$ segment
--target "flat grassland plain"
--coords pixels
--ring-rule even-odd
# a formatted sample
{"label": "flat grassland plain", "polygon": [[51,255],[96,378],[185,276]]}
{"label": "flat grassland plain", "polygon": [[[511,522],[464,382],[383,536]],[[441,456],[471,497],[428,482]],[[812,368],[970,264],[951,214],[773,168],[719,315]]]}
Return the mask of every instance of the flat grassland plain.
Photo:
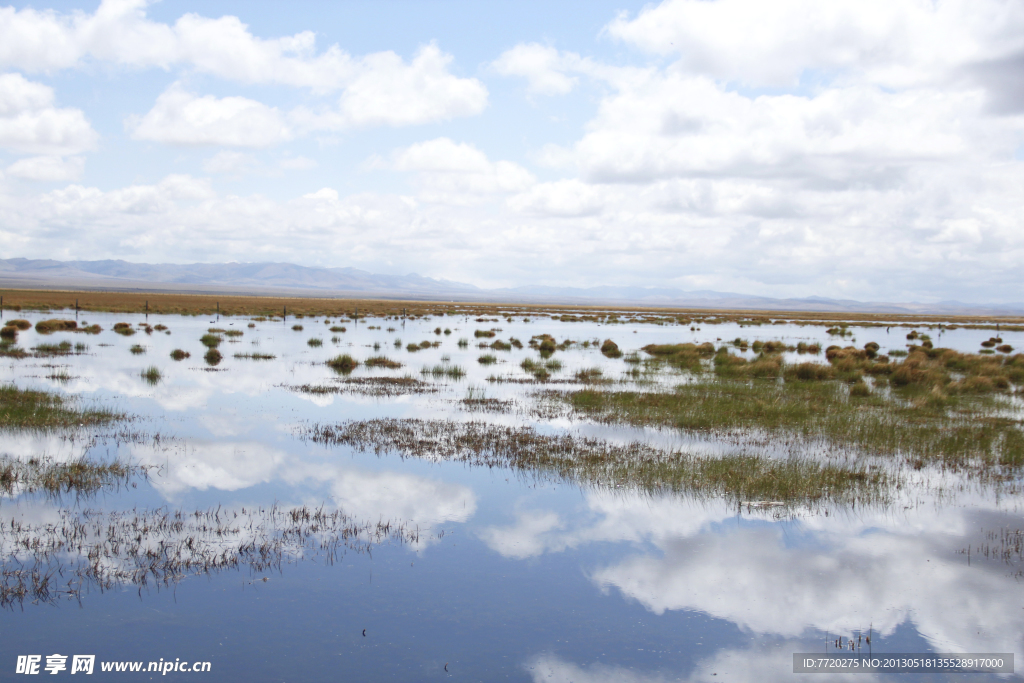
{"label": "flat grassland plain", "polygon": [[95,654],[100,661],[210,661],[219,680],[525,680],[629,681],[789,679],[793,652],[1016,652],[1022,646],[1024,554],[1024,353],[1024,318],[767,312],[139,293],[4,290],[0,329],[0,599],[4,631],[0,667],[28,654]]}

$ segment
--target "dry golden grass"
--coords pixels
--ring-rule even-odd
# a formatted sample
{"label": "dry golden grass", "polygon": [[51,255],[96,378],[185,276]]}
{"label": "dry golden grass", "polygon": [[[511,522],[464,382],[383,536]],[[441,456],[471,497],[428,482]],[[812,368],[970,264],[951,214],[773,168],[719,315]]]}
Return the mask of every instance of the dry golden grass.
{"label": "dry golden grass", "polygon": [[666,307],[594,306],[564,306],[477,302],[451,302],[371,299],[191,294],[186,293],[3,289],[0,294],[3,298],[5,311],[49,311],[74,309],[76,300],[81,311],[197,315],[213,315],[219,311],[222,315],[280,317],[286,308],[289,316],[327,316],[333,318],[350,318],[357,308],[360,318],[402,315],[404,309],[410,317],[453,315],[478,317],[549,316],[566,322],[595,321],[624,324],[644,322],[690,325],[714,324],[730,322],[753,326],[789,323],[830,325],[840,320],[860,325],[886,326],[892,324],[913,325],[946,325],[967,326],[1000,324],[1003,329],[1024,329],[1024,316],[974,316],[874,314],[837,312],[718,310]]}

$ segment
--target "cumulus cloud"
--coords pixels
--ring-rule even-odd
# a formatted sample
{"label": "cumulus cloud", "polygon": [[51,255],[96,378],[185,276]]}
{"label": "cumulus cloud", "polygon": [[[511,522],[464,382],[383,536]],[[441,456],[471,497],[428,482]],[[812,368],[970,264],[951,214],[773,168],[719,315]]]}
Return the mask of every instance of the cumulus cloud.
{"label": "cumulus cloud", "polygon": [[508,200],[508,204],[511,209],[518,212],[546,216],[585,216],[599,213],[608,196],[607,191],[600,187],[574,179],[537,184],[526,192],[515,195]]}
{"label": "cumulus cloud", "polygon": [[113,62],[139,68],[152,67],[165,68],[180,65],[227,79],[251,83],[275,83],[326,91],[338,89],[353,75],[353,58],[335,46],[317,55],[314,32],[308,31],[279,38],[265,39],[254,36],[237,17],[229,16],[213,19],[190,13],[183,16],[173,25],[152,21],[144,13],[149,0],[104,0],[93,14],[77,12],[70,14],[9,7],[0,9],[0,64],[30,71],[50,71],[77,66],[88,58]]}
{"label": "cumulus cloud", "polygon": [[[913,284],[927,271],[938,288],[957,281],[948,297],[1004,300],[993,283],[979,287],[980,280],[1018,281],[1007,268],[1024,246],[1009,227],[1024,206],[1011,184],[1024,173],[1017,154],[1024,130],[1024,92],[1018,68],[1024,49],[1024,6],[999,1],[923,3],[913,0],[819,3],[806,0],[760,3],[749,0],[668,0],[609,22],[605,34],[660,58],[629,70],[535,43],[523,43],[505,52],[491,66],[497,73],[525,78],[530,94],[565,94],[584,78],[601,81],[603,93],[594,115],[574,142],[544,145],[533,156],[541,164],[573,176],[536,184],[506,200],[506,208],[517,217],[519,233],[554,238],[549,250],[569,249],[594,272],[611,272],[628,280],[681,286],[790,296],[816,292],[861,299],[935,299]],[[899,259],[876,253],[867,259],[863,244],[886,244]],[[540,219],[553,228],[549,233],[532,221]],[[996,270],[983,276],[985,262]]]}
{"label": "cumulus cloud", "polygon": [[439,138],[412,145],[394,152],[390,160],[372,159],[369,166],[416,173],[420,198],[429,201],[461,204],[473,201],[483,195],[521,191],[531,186],[535,181],[533,175],[517,164],[507,161],[492,162],[478,149],[466,143],[457,143],[448,138]]}
{"label": "cumulus cloud", "polygon": [[487,105],[488,91],[478,79],[456,77],[447,70],[453,58],[443,53],[435,44],[421,47],[409,64],[392,51],[369,54],[358,62],[336,106],[328,109],[299,108],[292,114],[297,123],[311,130],[337,130],[374,125],[403,126],[443,121],[481,113]]}
{"label": "cumulus cloud", "polygon": [[644,182],[663,177],[722,176],[775,176],[820,177],[856,180],[884,168],[917,166],[933,162],[957,162],[994,155],[1007,148],[1018,133],[1018,125],[988,126],[978,117],[986,102],[979,92],[921,90],[891,93],[867,85],[830,89],[814,97],[790,95],[746,97],[706,78],[665,74],[636,89],[628,88],[606,98],[588,131],[572,148],[578,169],[588,178],[604,181]]}
{"label": "cumulus cloud", "polygon": [[31,157],[19,160],[7,167],[7,173],[12,176],[33,181],[54,182],[77,180],[84,170],[85,163],[83,157],[72,157],[64,158],[57,156],[41,156],[39,157]]}
{"label": "cumulus cloud", "polygon": [[93,148],[98,137],[81,110],[72,108],[58,108],[53,106],[55,97],[52,88],[26,79],[18,73],[0,74],[0,147],[23,153],[51,155],[75,154]]}
{"label": "cumulus cloud", "polygon": [[628,82],[642,80],[651,70],[642,68],[615,66],[599,62],[572,52],[558,50],[554,47],[532,43],[522,43],[502,53],[490,66],[491,70],[503,76],[526,78],[528,93],[540,95],[556,95],[567,94],[577,86],[581,76],[610,83]]}
{"label": "cumulus cloud", "polygon": [[290,139],[292,135],[283,115],[277,109],[244,97],[230,97],[196,96],[175,83],[161,94],[152,109],[140,119],[128,123],[133,138],[182,145],[217,145],[241,147],[267,147]]}
{"label": "cumulus cloud", "polygon": [[564,94],[569,92],[576,86],[577,78],[566,74],[565,57],[555,48],[532,43],[518,45],[504,53],[492,63],[492,68],[501,75],[527,78],[529,90],[534,93],[548,95]]}
{"label": "cumulus cloud", "polygon": [[960,67],[997,58],[1022,47],[1024,11],[1020,4],[998,0],[949,0],[934,3],[911,0],[841,0],[825,3],[801,0],[762,3],[755,0],[667,0],[655,6],[649,6],[633,18],[622,14],[604,29],[611,36],[651,52],[679,56],[678,68],[723,80],[766,86],[794,86],[808,70],[817,69],[896,88],[950,81]]}
{"label": "cumulus cloud", "polygon": [[[61,14],[51,11],[0,9],[0,65],[31,71],[49,71],[77,66],[89,58],[140,68],[186,68],[241,83],[274,84],[305,88],[319,94],[342,92],[336,107],[298,111],[298,117],[308,128],[333,130],[372,125],[405,126],[479,114],[487,105],[487,90],[478,79],[457,77],[449,71],[453,58],[433,44],[423,46],[409,63],[390,50],[355,58],[335,45],[318,53],[313,31],[273,39],[256,38],[239,18],[231,16],[212,19],[190,13],[181,17],[173,26],[146,18],[146,0],[105,0],[94,14]],[[218,121],[247,111],[246,125],[270,126],[274,117],[241,97],[210,101],[204,98],[191,106]],[[209,132],[191,130],[196,121],[187,121],[171,137],[171,141],[208,140]],[[164,95],[158,105],[185,107],[183,92]],[[149,113],[157,136],[168,123],[155,111]]]}

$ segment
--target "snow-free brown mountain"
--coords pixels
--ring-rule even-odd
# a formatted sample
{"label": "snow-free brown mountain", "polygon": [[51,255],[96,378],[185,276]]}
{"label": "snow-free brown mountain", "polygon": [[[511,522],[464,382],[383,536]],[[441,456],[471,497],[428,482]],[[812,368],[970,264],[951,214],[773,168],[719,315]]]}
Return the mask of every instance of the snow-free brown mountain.
{"label": "snow-free brown mountain", "polygon": [[0,260],[0,287],[16,288],[129,290],[134,291],[177,291],[201,293],[275,294],[307,296],[462,300],[591,305],[601,304],[680,307],[714,309],[916,313],[1007,315],[1024,313],[1024,304],[974,304],[951,301],[928,303],[865,302],[814,297],[782,299],[745,294],[705,290],[691,291],[670,288],[605,286],[586,288],[545,286],[485,289],[459,282],[424,277],[417,274],[397,275],[376,274],[350,267],[312,267],[280,262],[242,263],[149,264],[115,260],[78,261],[14,258]]}

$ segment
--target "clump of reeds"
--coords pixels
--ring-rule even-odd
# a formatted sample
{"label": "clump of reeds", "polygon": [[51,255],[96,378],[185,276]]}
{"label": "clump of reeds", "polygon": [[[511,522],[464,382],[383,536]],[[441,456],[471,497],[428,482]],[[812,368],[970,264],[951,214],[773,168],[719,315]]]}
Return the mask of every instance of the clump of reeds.
{"label": "clump of reeds", "polygon": [[303,331],[304,327],[303,326],[299,324],[294,324],[291,329],[294,331]]}
{"label": "clump of reeds", "polygon": [[601,353],[610,358],[617,358],[623,355],[616,343],[609,339],[606,339],[602,344],[600,348]]}
{"label": "clump of reeds", "polygon": [[273,360],[277,357],[272,354],[253,352],[247,353],[235,353],[233,358],[239,359],[262,360]]}
{"label": "clump of reeds", "polygon": [[575,379],[584,383],[592,383],[602,381],[603,375],[603,371],[597,367],[578,370],[575,374]]}
{"label": "clump of reeds", "polygon": [[181,349],[174,349],[170,354],[171,358],[176,361],[180,361],[190,357],[190,353]]}
{"label": "clump of reeds", "polygon": [[429,367],[425,367],[421,370],[421,374],[426,375],[430,375],[436,378],[444,377],[451,379],[460,379],[466,375],[465,369],[457,365],[440,364]]}
{"label": "clump of reeds", "polygon": [[149,385],[156,385],[162,378],[162,372],[155,366],[150,366],[142,371],[141,376]]}
{"label": "clump of reeds", "polygon": [[30,329],[32,325],[30,321],[23,319],[12,319],[7,321],[4,325],[6,327],[11,327],[23,331]]}
{"label": "clump of reeds", "polygon": [[113,331],[118,334],[125,336],[130,336],[135,335],[136,331],[133,326],[129,323],[123,322],[119,322],[114,324]]}
{"label": "clump of reeds", "polygon": [[222,337],[216,334],[206,333],[200,339],[201,343],[211,349],[215,349],[222,343],[223,339]]}
{"label": "clump of reeds", "polygon": [[153,329],[157,331],[165,331],[168,329],[166,325],[160,324],[156,324]]}
{"label": "clump of reeds", "polygon": [[221,353],[215,348],[209,348],[205,355],[204,354],[204,359],[209,366],[217,366],[221,361],[223,357]]}
{"label": "clump of reeds", "polygon": [[307,341],[307,345],[314,348],[321,347],[323,346],[323,340],[320,338],[311,338]]}
{"label": "clump of reeds", "polygon": [[480,329],[474,331],[474,336],[478,338],[493,338],[497,333],[493,330],[478,330]]}
{"label": "clump of reeds", "polygon": [[67,367],[55,367],[45,376],[49,379],[57,382],[63,384],[67,383],[74,379]]}
{"label": "clump of reeds", "polygon": [[334,333],[343,333],[347,332],[347,331],[346,327],[342,326],[333,326],[329,328],[329,332],[330,331]]}
{"label": "clump of reeds", "polygon": [[534,376],[534,378],[540,381],[546,381],[550,376],[549,371],[545,368],[544,364],[529,358],[526,358],[521,362],[520,367],[526,372]]}
{"label": "clump of reeds", "polygon": [[350,373],[359,365],[358,361],[348,354],[343,354],[326,361],[326,364],[334,370],[341,373]]}
{"label": "clump of reeds", "polygon": [[5,326],[0,329],[0,339],[8,340],[12,342],[17,340],[18,334],[18,329],[13,326]]}
{"label": "clump of reeds", "polygon": [[73,320],[48,319],[50,320],[42,320],[36,323],[35,327],[36,331],[42,334],[49,334],[54,332],[75,330],[78,326],[77,322]]}
{"label": "clump of reeds", "polygon": [[850,386],[850,397],[863,398],[871,395],[870,387],[861,379]]}
{"label": "clump of reeds", "polygon": [[490,354],[484,354],[477,358],[479,364],[488,365],[496,363],[497,359],[494,355]]}
{"label": "clump of reeds", "polygon": [[140,355],[146,353],[146,347],[139,344],[135,344],[130,347],[130,352],[134,355]]}
{"label": "clump of reeds", "polygon": [[792,381],[820,381],[832,379],[836,376],[832,366],[818,363],[807,362],[791,366],[786,366],[784,375],[787,380]]}
{"label": "clump of reeds", "polygon": [[392,360],[385,356],[373,356],[366,359],[363,363],[368,367],[382,367],[390,369],[397,369],[403,367],[402,363]]}
{"label": "clump of reeds", "polygon": [[43,357],[48,356],[64,356],[72,354],[74,347],[69,341],[63,341],[58,344],[52,344],[46,343],[40,344],[33,348],[35,355]]}

